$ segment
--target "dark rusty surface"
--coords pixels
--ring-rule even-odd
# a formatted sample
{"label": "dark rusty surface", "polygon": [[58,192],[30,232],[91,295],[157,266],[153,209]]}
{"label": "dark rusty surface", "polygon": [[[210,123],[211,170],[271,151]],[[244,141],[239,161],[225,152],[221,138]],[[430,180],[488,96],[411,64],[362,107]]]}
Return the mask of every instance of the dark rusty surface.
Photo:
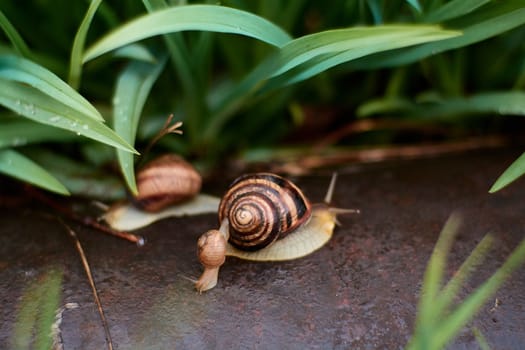
{"label": "dark rusty surface", "polygon": [[[166,219],[138,232],[147,237],[148,243],[140,248],[72,222],[89,260],[116,348],[191,349],[216,348],[295,349],[394,349],[404,347],[412,333],[422,275],[439,232],[451,213],[459,211],[465,220],[450,255],[447,276],[451,276],[486,232],[492,232],[497,239],[488,257],[462,293],[470,292],[499,266],[525,235],[525,188],[523,179],[496,195],[486,193],[491,184],[516,156],[516,152],[491,152],[422,160],[349,167],[341,170],[334,201],[340,206],[361,209],[361,216],[342,217],[333,239],[322,249],[303,259],[282,263],[253,263],[230,258],[222,269],[218,287],[199,296],[188,278],[197,278],[201,270],[195,254],[197,237],[216,223],[215,215],[178,219]],[[79,308],[65,310],[60,328],[65,349],[101,349],[105,347],[104,334],[89,285],[73,242],[63,227],[45,208],[32,205],[28,207],[3,208],[0,214],[0,299],[1,303],[0,348],[7,348],[19,300],[25,287],[51,267],[60,267],[64,274],[62,303],[79,303]],[[480,330],[494,349],[522,349],[525,343],[525,269],[521,267],[470,324]],[[328,174],[294,179],[312,200],[322,200],[329,178]],[[450,348],[455,349],[478,348],[470,327],[462,332]],[[501,302],[497,308],[493,308],[495,297]]]}

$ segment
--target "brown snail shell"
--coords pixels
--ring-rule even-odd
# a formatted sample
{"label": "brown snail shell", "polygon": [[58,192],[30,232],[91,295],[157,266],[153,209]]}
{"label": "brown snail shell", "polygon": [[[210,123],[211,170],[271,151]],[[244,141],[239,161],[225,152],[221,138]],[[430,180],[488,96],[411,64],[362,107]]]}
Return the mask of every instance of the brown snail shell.
{"label": "brown snail shell", "polygon": [[311,205],[299,188],[290,181],[277,175],[269,173],[257,173],[242,176],[235,180],[221,200],[219,207],[219,223],[227,217],[229,224],[229,243],[240,250],[253,251],[261,249],[282,238],[310,219],[311,213]]}
{"label": "brown snail shell", "polygon": [[177,155],[167,154],[153,160],[148,163],[141,169],[137,172],[137,181],[138,193],[134,199],[134,204],[145,211],[155,212],[175,203],[184,201],[198,194],[201,188],[202,181],[200,175],[192,165]]}

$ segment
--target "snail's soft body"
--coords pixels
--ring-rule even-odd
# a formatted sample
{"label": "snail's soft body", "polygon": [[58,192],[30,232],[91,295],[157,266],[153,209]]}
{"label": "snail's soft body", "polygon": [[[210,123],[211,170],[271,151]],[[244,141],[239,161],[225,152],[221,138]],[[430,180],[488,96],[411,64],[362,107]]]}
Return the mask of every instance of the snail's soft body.
{"label": "snail's soft body", "polygon": [[230,244],[227,244],[226,251],[226,255],[253,261],[283,261],[297,259],[308,255],[319,249],[323,246],[331,239],[335,225],[335,213],[331,212],[327,206],[319,206],[318,208],[314,207],[310,219],[303,225],[299,227],[281,239],[277,240],[270,245],[262,249],[254,251],[247,251],[237,248]]}
{"label": "snail's soft body", "polygon": [[[319,249],[331,239],[336,222],[336,215],[340,213],[354,213],[358,210],[333,208],[328,205],[331,199],[335,184],[335,174],[323,203],[311,205],[298,188],[287,180],[272,174],[263,173],[244,176],[234,182],[223,198],[219,207],[220,229],[207,231],[198,241],[198,251],[199,259],[205,269],[202,275],[196,284],[196,289],[201,292],[213,288],[217,282],[219,269],[224,261],[223,256],[233,256],[243,259],[255,261],[280,261],[291,260],[303,257]],[[243,231],[245,223],[251,223],[254,218],[261,221],[253,231]],[[230,205],[227,201],[231,200],[235,201],[237,195],[244,198],[246,202],[236,208],[235,204]],[[262,246],[253,249],[258,236],[262,237]],[[239,220],[243,224],[240,230],[236,225]],[[268,239],[269,232],[275,235],[273,239]],[[249,200],[251,195],[254,199],[253,203]],[[259,203],[265,208],[259,209]],[[235,216],[240,214],[241,220]],[[237,237],[232,241],[232,235]],[[242,246],[247,241],[247,247]],[[249,188],[255,183],[256,187]]]}

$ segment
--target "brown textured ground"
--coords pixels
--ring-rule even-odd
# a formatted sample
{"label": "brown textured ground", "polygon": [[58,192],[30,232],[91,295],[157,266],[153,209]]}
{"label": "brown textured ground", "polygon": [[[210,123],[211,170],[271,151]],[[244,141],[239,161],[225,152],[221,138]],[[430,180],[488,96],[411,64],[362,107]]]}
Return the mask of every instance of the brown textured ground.
{"label": "brown textured ground", "polygon": [[[490,195],[486,192],[493,181],[518,154],[511,150],[341,168],[335,201],[341,207],[359,207],[363,214],[341,219],[343,226],[336,229],[335,237],[323,249],[301,260],[282,263],[252,263],[229,258],[223,268],[217,288],[200,296],[185,277],[197,277],[200,269],[195,253],[195,242],[202,232],[216,224],[214,215],[165,220],[139,232],[149,240],[143,248],[101,234],[75,223],[71,223],[83,245],[92,268],[116,349],[200,349],[205,348],[306,349],[397,349],[405,345],[412,331],[418,295],[425,266],[441,228],[452,212],[460,211],[465,220],[449,258],[448,277],[457,268],[486,232],[493,232],[497,241],[479,272],[462,292],[467,294],[497,268],[525,235],[525,183],[522,179],[498,194]],[[72,241],[62,226],[40,206],[2,208],[0,215],[0,348],[7,348],[18,301],[24,288],[52,266],[59,266],[64,272],[62,303],[77,302],[80,307],[64,311],[61,332],[64,349],[101,349],[105,347],[104,333],[85,274]],[[472,324],[482,332],[494,349],[522,349],[525,343],[525,268],[520,268],[496,295],[501,304],[494,310],[494,299],[484,306]],[[295,179],[311,199],[322,199],[329,178],[327,174]],[[451,345],[452,350],[477,348],[471,329],[467,329]]]}

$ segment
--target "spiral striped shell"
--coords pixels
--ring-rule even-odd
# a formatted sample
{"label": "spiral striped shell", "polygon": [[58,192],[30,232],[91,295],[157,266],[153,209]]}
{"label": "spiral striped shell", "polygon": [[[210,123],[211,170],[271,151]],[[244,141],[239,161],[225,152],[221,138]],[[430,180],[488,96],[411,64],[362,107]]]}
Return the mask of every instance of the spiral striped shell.
{"label": "spiral striped shell", "polygon": [[221,200],[219,207],[219,221],[222,222],[224,218],[228,218],[229,224],[229,242],[234,246],[242,250],[253,251],[264,248],[276,240],[282,238],[309,220],[311,213],[311,205],[298,187],[288,180],[276,175],[268,173],[257,173],[242,176],[235,180]]}

